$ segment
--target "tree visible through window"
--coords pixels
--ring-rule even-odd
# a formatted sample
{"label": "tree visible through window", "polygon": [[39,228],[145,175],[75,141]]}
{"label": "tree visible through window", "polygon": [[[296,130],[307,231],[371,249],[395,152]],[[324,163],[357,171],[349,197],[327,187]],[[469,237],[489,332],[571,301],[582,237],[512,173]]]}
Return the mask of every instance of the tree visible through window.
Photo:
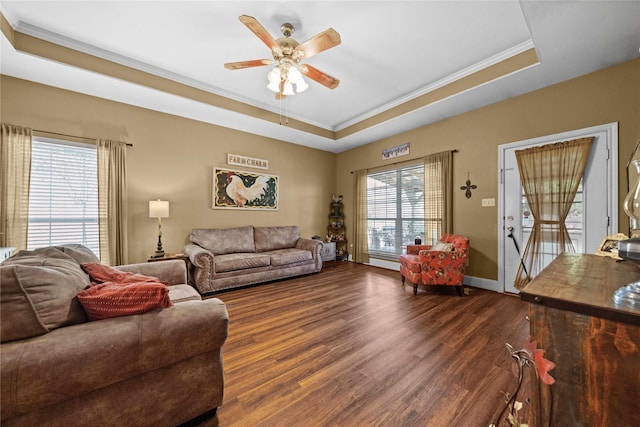
{"label": "tree visible through window", "polygon": [[[424,241],[425,237],[424,174],[424,166],[420,164],[369,174],[367,179],[368,237],[369,255],[379,258],[397,261],[399,256],[404,251],[407,244],[413,244],[416,237],[420,237]],[[432,236],[428,236],[429,243]]]}
{"label": "tree visible through window", "polygon": [[28,249],[46,246],[73,243],[79,243],[87,246],[99,257],[98,200],[96,146],[38,138],[34,138],[32,145],[32,159],[29,204]]}

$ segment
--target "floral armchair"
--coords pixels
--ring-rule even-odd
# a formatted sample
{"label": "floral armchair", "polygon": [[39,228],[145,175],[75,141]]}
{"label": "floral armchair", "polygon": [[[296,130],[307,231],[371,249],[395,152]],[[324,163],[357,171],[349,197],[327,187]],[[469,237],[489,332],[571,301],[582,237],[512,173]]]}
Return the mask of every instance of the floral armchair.
{"label": "floral armchair", "polygon": [[414,286],[414,295],[417,294],[418,285],[437,285],[456,286],[459,296],[463,295],[462,288],[464,276],[467,264],[469,248],[469,238],[453,234],[444,234],[436,245],[407,245],[407,255],[400,255],[400,269],[403,286],[406,278]]}

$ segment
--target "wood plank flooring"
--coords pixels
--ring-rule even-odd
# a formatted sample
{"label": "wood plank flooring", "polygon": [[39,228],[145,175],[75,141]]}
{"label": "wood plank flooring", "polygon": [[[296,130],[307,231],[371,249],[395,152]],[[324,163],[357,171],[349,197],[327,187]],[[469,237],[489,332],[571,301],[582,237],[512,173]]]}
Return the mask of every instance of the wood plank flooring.
{"label": "wood plank flooring", "polygon": [[528,334],[527,305],[515,297],[473,288],[469,296],[459,297],[454,288],[422,288],[415,297],[411,286],[402,287],[399,272],[340,261],[337,267],[326,266],[321,273],[216,295],[227,304],[230,317],[229,337],[223,348],[225,375],[224,402],[215,418],[203,422],[201,426],[447,426],[487,426],[500,411],[503,400],[502,391],[512,392],[515,382],[505,343],[521,346]]}

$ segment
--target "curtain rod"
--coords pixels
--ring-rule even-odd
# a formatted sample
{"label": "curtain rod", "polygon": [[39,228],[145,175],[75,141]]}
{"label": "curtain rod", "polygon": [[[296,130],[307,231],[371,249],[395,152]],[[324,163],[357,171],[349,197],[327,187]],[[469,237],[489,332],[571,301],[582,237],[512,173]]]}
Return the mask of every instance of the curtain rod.
{"label": "curtain rod", "polygon": [[[48,134],[66,137],[81,139],[92,141],[96,142],[98,138],[92,138],[86,137],[67,134],[48,131],[33,129],[33,132],[43,133]],[[134,145],[130,143],[125,143],[126,146],[131,147]]]}
{"label": "curtain rod", "polygon": [[[426,156],[422,156],[422,157],[415,158],[402,161],[398,162],[391,163],[382,165],[380,165],[380,167],[385,166],[391,166],[399,164],[413,161],[422,159]],[[460,151],[458,149],[454,149],[452,150],[448,150],[452,153],[456,153]],[[352,171],[350,173],[352,174],[356,171]]]}

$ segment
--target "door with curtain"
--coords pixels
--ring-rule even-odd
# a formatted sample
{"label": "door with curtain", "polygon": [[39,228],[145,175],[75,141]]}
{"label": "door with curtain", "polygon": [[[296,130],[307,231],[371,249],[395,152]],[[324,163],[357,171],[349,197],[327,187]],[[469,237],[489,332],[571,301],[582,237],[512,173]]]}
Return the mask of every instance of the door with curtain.
{"label": "door with curtain", "polygon": [[[618,229],[617,223],[617,179],[617,126],[610,125],[544,137],[501,146],[499,150],[501,173],[499,205],[499,222],[501,226],[499,232],[499,287],[510,293],[519,293],[514,284],[518,270],[522,265],[522,257],[533,226],[533,216],[523,192],[515,151],[537,146],[541,146],[571,139],[593,136],[594,140],[585,167],[583,178],[566,221],[567,228],[575,249],[579,253],[595,253],[604,237],[611,234]],[[543,265],[547,265],[555,258],[555,254],[543,245],[539,248]]]}

